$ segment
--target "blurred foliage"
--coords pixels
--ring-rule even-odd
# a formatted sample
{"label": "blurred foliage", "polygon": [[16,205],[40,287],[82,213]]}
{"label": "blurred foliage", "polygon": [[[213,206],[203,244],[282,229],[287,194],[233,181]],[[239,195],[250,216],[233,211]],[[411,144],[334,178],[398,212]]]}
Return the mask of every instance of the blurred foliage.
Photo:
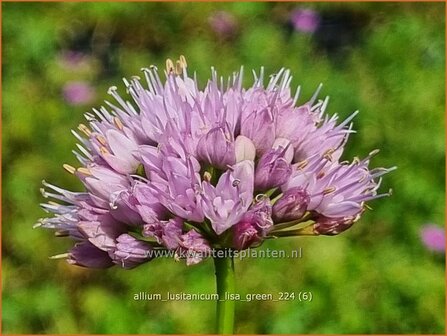
{"label": "blurred foliage", "polygon": [[[354,127],[359,132],[351,137],[345,157],[361,156],[378,147],[382,152],[371,162],[377,166],[398,166],[398,170],[386,176],[382,188],[393,188],[394,196],[371,203],[372,207],[352,229],[338,237],[297,238],[266,242],[262,248],[303,248],[303,259],[249,259],[235,262],[240,293],[271,293],[307,290],[313,292],[314,300],[309,303],[294,301],[237,302],[236,333],[389,333],[444,333],[444,257],[427,251],[421,243],[418,231],[426,221],[444,225],[445,183],[444,102],[444,3],[308,3],[3,3],[3,127],[2,131],[3,205],[2,243],[3,251],[3,333],[208,333],[213,331],[214,302],[169,302],[133,301],[133,294],[140,292],[214,292],[213,264],[210,260],[192,267],[169,260],[155,260],[132,271],[115,268],[104,271],[88,270],[67,265],[64,261],[48,260],[48,256],[66,251],[73,242],[52,238],[52,232],[31,229],[37,218],[45,215],[38,205],[42,200],[39,190],[42,178],[76,191],[82,186],[61,168],[62,163],[77,164],[71,152],[76,143],[69,130],[83,120],[82,114],[106,98],[107,87],[120,83],[122,77],[140,74],[140,68],[152,64],[163,67],[165,58],[186,54],[190,68],[204,85],[211,65],[227,76],[244,64],[247,73],[246,84],[251,82],[250,71],[264,65],[268,74],[284,66],[290,68],[294,76],[293,85],[302,85],[303,98],[309,98],[319,83],[324,83],[323,94],[330,95],[329,113],[337,112],[343,117],[359,108]],[[64,84],[72,80],[85,82],[96,87],[96,101],[78,106],[68,105],[61,94]],[[291,11],[297,7],[314,9],[321,17],[320,27],[313,35],[293,30],[288,20]],[[221,9],[233,15],[238,24],[231,36],[221,36],[211,29],[208,17]],[[84,61],[73,66],[64,65],[60,56],[67,51],[84,53]]]}

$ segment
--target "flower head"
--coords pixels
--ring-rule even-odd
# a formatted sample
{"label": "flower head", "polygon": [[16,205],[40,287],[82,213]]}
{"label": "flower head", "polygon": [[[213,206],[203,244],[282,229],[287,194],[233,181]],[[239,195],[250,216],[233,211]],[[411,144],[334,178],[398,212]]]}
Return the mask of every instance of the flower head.
{"label": "flower head", "polygon": [[355,159],[351,162],[339,161],[349,134],[353,132],[351,122],[355,113],[339,124],[337,116],[329,117],[324,113],[329,99],[316,101],[320,87],[312,98],[298,105],[299,91],[292,98],[290,87],[290,71],[282,69],[265,86],[263,69],[255,77],[252,88],[242,88],[242,71],[234,74],[227,84],[212,70],[211,79],[202,90],[196,80],[188,77],[186,59],[182,56],[177,62],[167,61],[164,82],[160,77],[156,68],[143,69],[146,85],[136,78],[124,81],[132,103],[122,98],[115,86],[108,91],[115,101],[85,114],[87,125],[81,124],[73,133],[79,142],[75,154],[81,166],[77,168],[64,164],[65,169],[83,183],[85,191],[72,192],[44,182],[43,197],[54,199],[41,207],[53,217],[41,219],[37,225],[56,230],[56,236],[67,236],[77,241],[74,248],[58,257],[64,257],[73,265],[102,268],[116,265],[129,269],[151,260],[155,249],[174,251],[177,258],[186,259],[187,264],[194,264],[204,259],[212,248],[244,249],[258,246],[267,238],[299,235],[338,234],[350,227],[366,210],[366,202],[389,194],[378,194],[381,176],[393,169],[369,168],[370,160],[376,151],[363,159]]}

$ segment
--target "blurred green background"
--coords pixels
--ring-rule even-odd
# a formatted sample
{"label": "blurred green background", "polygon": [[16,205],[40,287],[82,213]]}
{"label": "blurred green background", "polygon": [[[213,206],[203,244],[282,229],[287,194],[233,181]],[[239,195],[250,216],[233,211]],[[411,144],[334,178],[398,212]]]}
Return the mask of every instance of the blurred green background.
{"label": "blurred green background", "polygon": [[[358,132],[352,136],[344,157],[364,156],[373,149],[380,148],[382,152],[372,162],[373,166],[398,166],[398,170],[386,176],[382,189],[394,188],[394,196],[370,203],[373,208],[352,229],[337,237],[290,238],[267,242],[261,248],[303,248],[303,259],[249,259],[235,262],[240,294],[312,291],[313,302],[237,302],[236,333],[258,333],[444,333],[445,300],[444,255],[427,250],[420,240],[420,229],[426,222],[444,226],[445,182],[444,104],[445,72],[444,3],[348,3],[340,4],[316,3],[3,3],[3,108],[2,117],[3,221],[2,225],[3,333],[209,333],[214,331],[214,302],[169,302],[133,301],[133,294],[139,292],[214,292],[213,262],[209,260],[192,267],[166,259],[155,260],[132,271],[115,268],[99,271],[70,266],[61,260],[49,260],[48,256],[64,252],[72,245],[71,241],[53,238],[53,232],[31,228],[37,219],[46,215],[38,206],[43,200],[39,192],[42,178],[75,191],[82,187],[61,168],[62,163],[78,164],[71,152],[76,142],[69,131],[83,121],[83,113],[102,104],[109,86],[116,85],[122,90],[121,78],[141,74],[140,68],[155,64],[163,68],[166,57],[177,58],[181,53],[187,57],[190,71],[196,71],[203,85],[214,65],[225,77],[244,64],[247,85],[252,81],[250,70],[265,66],[267,74],[288,66],[294,75],[293,85],[302,84],[304,98],[309,98],[319,83],[324,83],[322,96],[330,95],[329,113],[339,113],[343,118],[356,109],[361,110],[353,125]],[[293,27],[290,20],[292,12],[310,9],[318,23],[314,31]]]}

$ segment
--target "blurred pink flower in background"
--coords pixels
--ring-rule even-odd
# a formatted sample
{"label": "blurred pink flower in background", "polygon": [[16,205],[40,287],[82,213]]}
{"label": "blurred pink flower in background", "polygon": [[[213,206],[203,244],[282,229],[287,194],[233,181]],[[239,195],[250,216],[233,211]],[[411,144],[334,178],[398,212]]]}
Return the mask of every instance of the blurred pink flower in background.
{"label": "blurred pink flower in background", "polygon": [[73,71],[78,69],[84,66],[89,63],[90,59],[90,57],[82,52],[75,51],[69,50],[63,50],[65,51],[61,51],[57,57],[57,60],[60,67],[66,70]]}
{"label": "blurred pink flower in background", "polygon": [[72,81],[66,83],[63,88],[63,94],[64,98],[68,104],[76,106],[77,105],[81,105],[86,104],[90,102],[94,99],[96,94],[94,88],[90,86],[87,82],[81,81]]}
{"label": "blurred pink flower in background", "polygon": [[290,20],[295,30],[306,33],[314,33],[317,29],[320,23],[320,17],[316,11],[309,9],[295,9],[290,16]]}
{"label": "blurred pink flower in background", "polygon": [[426,224],[421,230],[421,238],[426,248],[432,251],[441,252],[445,252],[445,229],[433,224]]}
{"label": "blurred pink flower in background", "polygon": [[208,21],[212,30],[216,33],[221,37],[226,38],[230,37],[235,34],[238,27],[237,19],[230,13],[225,11],[216,11],[209,17]]}

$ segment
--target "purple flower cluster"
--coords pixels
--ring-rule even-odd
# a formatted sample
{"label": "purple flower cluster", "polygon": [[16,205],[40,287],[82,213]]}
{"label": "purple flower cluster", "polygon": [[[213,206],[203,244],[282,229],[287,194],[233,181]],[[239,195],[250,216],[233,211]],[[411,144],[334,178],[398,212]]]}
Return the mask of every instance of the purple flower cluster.
{"label": "purple flower cluster", "polygon": [[368,169],[369,162],[375,151],[362,160],[339,161],[348,136],[352,131],[350,123],[355,113],[338,125],[336,115],[329,117],[324,113],[329,99],[317,101],[318,90],[308,102],[298,106],[299,88],[295,96],[291,96],[289,71],[282,69],[264,86],[264,73],[255,74],[254,84],[248,90],[242,87],[243,69],[225,81],[212,70],[212,77],[201,91],[196,80],[188,76],[185,57],[175,62],[168,60],[166,66],[166,81],[162,81],[156,68],[142,69],[147,83],[145,88],[137,77],[124,82],[133,102],[125,101],[113,86],[109,92],[116,102],[86,114],[87,125],[81,124],[73,133],[79,141],[78,150],[74,152],[80,163],[80,168],[64,165],[66,170],[77,177],[85,186],[85,192],[70,192],[44,181],[43,197],[54,199],[41,207],[55,216],[39,220],[38,226],[55,229],[57,236],[69,236],[77,241],[74,248],[58,257],[66,257],[69,263],[89,267],[103,268],[116,264],[130,269],[152,259],[156,249],[172,250],[186,258],[188,264],[200,263],[202,256],[214,248],[244,249],[260,245],[267,238],[301,235],[335,235],[349,228],[360,216],[366,207],[365,202],[388,194],[377,194],[381,176],[392,169]]}

